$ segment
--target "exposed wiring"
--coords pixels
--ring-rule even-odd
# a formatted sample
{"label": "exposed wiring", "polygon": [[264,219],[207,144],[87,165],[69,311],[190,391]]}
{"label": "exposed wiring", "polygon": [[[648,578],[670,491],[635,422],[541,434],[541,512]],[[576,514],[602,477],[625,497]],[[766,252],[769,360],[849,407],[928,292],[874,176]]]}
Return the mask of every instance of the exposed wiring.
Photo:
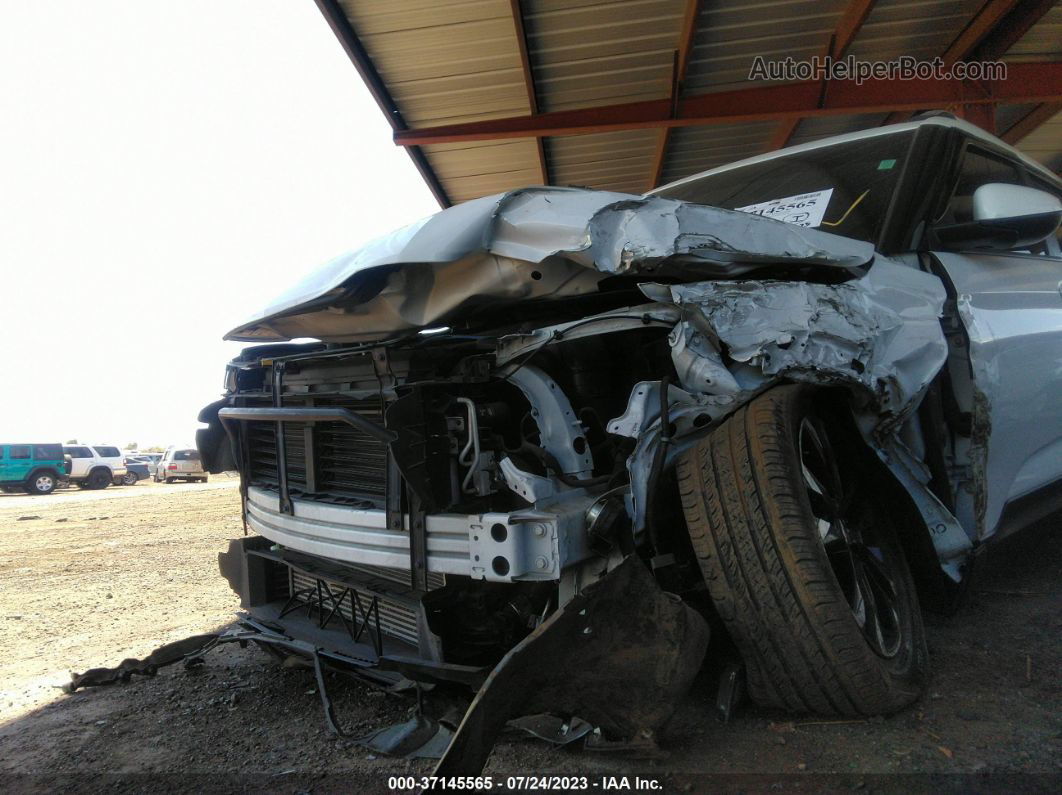
{"label": "exposed wiring", "polygon": [[826,227],[836,227],[842,225],[851,213],[869,193],[871,189],[867,189],[851,204],[839,220],[832,222],[821,222],[819,226]]}

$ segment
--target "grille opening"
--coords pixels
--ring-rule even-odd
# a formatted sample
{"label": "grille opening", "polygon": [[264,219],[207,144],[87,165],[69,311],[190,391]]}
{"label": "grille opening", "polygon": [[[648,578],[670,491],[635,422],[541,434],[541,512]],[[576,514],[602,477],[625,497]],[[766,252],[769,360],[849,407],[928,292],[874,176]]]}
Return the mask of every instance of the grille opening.
{"label": "grille opening", "polygon": [[[337,498],[341,501],[358,499],[381,505],[385,494],[387,459],[386,445],[358,429],[336,422],[283,424],[289,492],[322,500]],[[276,445],[276,424],[271,422],[248,422],[246,426],[249,479],[252,485],[279,488],[279,474]],[[383,423],[383,413],[378,399],[358,400],[341,396],[315,396],[312,404],[316,406],[347,408],[379,424]],[[311,433],[315,479],[312,490],[308,482],[307,429]],[[285,406],[307,405],[305,401],[285,398]]]}

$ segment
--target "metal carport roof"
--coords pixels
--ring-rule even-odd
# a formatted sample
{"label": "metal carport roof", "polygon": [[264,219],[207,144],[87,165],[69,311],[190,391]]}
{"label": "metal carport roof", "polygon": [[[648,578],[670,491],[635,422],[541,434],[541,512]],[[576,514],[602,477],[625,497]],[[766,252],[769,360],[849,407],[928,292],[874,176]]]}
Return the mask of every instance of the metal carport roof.
{"label": "metal carport roof", "polygon": [[[1057,172],[1062,166],[1062,0],[754,0],[746,3],[703,0],[315,0],[321,10],[437,199],[442,206],[530,184],[578,185],[637,193],[720,164],[784,146],[904,119],[919,109],[947,108],[997,134]],[[748,78],[754,58],[808,60],[826,55],[881,62],[905,56],[946,63],[1003,60],[1008,64],[1007,80],[779,82]]]}

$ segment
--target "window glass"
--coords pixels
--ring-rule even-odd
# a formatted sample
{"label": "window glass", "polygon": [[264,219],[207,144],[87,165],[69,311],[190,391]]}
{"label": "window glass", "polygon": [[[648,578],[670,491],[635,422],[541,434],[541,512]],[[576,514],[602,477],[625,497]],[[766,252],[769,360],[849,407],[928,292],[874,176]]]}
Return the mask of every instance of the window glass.
{"label": "window glass", "polygon": [[760,162],[732,168],[659,191],[656,195],[702,204],[754,213],[802,226],[816,227],[846,237],[876,243],[913,140],[913,130],[901,133],[886,134],[772,158]]}
{"label": "window glass", "polygon": [[94,448],[100,457],[119,457],[122,455],[117,447],[106,447],[96,446]]}
{"label": "window glass", "polygon": [[[1051,194],[1062,200],[1062,189],[1036,176],[1030,176],[1028,184],[1033,187]],[[1062,224],[1055,231],[1053,247],[1049,243],[1049,256],[1056,257],[1062,257]]]}
{"label": "window glass", "polygon": [[30,449],[29,445],[11,445],[9,448],[9,459],[30,459]]}
{"label": "window glass", "polygon": [[61,445],[50,444],[48,445],[34,445],[34,458],[37,460],[57,460],[63,458],[63,450]]}
{"label": "window glass", "polygon": [[968,147],[964,155],[958,178],[942,220],[944,224],[973,222],[973,195],[977,188],[989,183],[1023,184],[1020,172],[1016,166],[1010,162],[973,147]]}
{"label": "window glass", "polygon": [[174,460],[178,460],[197,461],[201,459],[197,450],[179,450],[174,452],[173,457]]}
{"label": "window glass", "polygon": [[93,456],[92,452],[86,447],[77,446],[79,447],[63,447],[64,453],[68,454],[73,458],[92,458]]}

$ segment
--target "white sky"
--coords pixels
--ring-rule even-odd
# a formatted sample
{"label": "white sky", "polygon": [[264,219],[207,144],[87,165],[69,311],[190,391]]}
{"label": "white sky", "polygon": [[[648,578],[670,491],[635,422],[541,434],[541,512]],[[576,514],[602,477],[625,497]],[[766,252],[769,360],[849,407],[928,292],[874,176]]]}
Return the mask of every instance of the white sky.
{"label": "white sky", "polygon": [[219,396],[225,363],[243,346],[221,341],[222,335],[297,280],[306,270],[373,237],[439,209],[406,154],[390,141],[390,129],[316,7],[310,0],[112,0],[32,2],[0,1],[0,417],[0,441],[60,441],[160,445],[192,440],[199,409]]}

